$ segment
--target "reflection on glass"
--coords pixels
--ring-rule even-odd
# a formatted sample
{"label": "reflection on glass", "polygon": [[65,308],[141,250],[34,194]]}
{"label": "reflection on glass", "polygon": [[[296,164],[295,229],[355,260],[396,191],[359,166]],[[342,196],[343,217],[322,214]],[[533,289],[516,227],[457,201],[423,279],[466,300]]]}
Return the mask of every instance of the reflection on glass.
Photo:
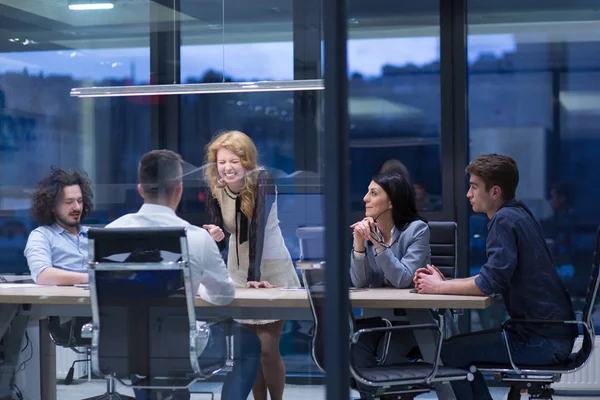
{"label": "reflection on glass", "polygon": [[[419,5],[418,10],[403,4],[371,10],[367,15],[357,16],[361,8],[356,4],[348,8],[352,18],[349,27],[348,58],[350,77],[350,96],[349,101],[351,161],[351,210],[357,212],[362,209],[362,189],[369,181],[371,176],[380,170],[386,161],[395,160],[405,166],[397,172],[405,171],[406,178],[426,185],[429,197],[437,201],[419,201],[420,210],[427,211],[441,210],[442,184],[440,142],[440,128],[439,15],[439,2],[427,1]],[[411,10],[410,19],[405,15]]]}
{"label": "reflection on glass", "polygon": [[[584,1],[558,1],[551,6],[533,1],[512,2],[508,5],[470,1],[468,5],[469,115],[470,160],[481,154],[495,152],[509,155],[517,161],[521,173],[517,197],[529,206],[542,225],[554,256],[558,271],[572,296],[576,309],[581,304],[589,274],[589,261],[592,254],[596,227],[600,224],[600,213],[596,205],[600,177],[595,173],[600,142],[600,136],[596,128],[600,120],[600,109],[596,100],[600,89],[600,62],[596,56],[600,43],[597,39],[600,25]],[[476,274],[485,257],[486,216],[472,215],[470,219],[471,274]],[[474,312],[473,329],[495,325],[504,315],[490,315]]]}
{"label": "reflection on glass", "polygon": [[[258,154],[258,164],[264,166],[274,179],[277,189],[277,217],[283,241],[291,260],[296,261],[300,258],[300,248],[297,230],[303,227],[323,226],[322,189],[318,172],[317,137],[309,136],[305,129],[298,129],[298,119],[305,119],[307,124],[316,125],[315,115],[303,109],[298,115],[297,95],[292,91],[251,93],[189,94],[179,96],[180,118],[179,149],[185,160],[196,166],[204,164],[206,146],[216,134],[228,130],[238,130],[247,134],[255,144]],[[308,30],[298,28],[305,12],[300,2],[285,0],[253,5],[234,0],[216,1],[181,0],[181,12],[195,19],[182,22],[181,43],[181,84],[317,79],[322,76],[297,77],[296,72],[306,60],[295,52],[303,46],[319,46],[319,34],[314,43]],[[313,362],[310,354],[312,321],[285,321],[279,347],[288,377],[293,376],[305,383],[320,385],[322,373]],[[191,177],[184,191],[180,212],[183,217],[197,224],[211,224],[207,211],[206,187],[199,177]],[[224,254],[230,263],[235,261],[235,241],[230,242]],[[318,12],[316,22],[306,23],[313,30],[321,31]],[[311,250],[313,245],[321,249],[323,238],[309,240]],[[321,386],[309,390],[318,398],[324,398]],[[293,397],[294,393],[286,387],[285,393]],[[317,168],[305,167],[306,160]],[[307,97],[319,95],[305,92]]]}
{"label": "reflection on glass", "polygon": [[[85,171],[93,184],[95,212],[86,218],[86,223],[105,223],[126,212],[137,208],[138,200],[135,192],[136,168],[140,155],[150,149],[150,101],[146,99],[83,100],[73,99],[66,95],[72,87],[97,85],[108,86],[150,83],[149,29],[133,33],[132,27],[136,25],[149,26],[149,2],[142,1],[125,6],[117,4],[113,10],[70,11],[66,2],[39,3],[1,0],[0,11],[9,36],[0,40],[0,249],[0,273],[30,273],[23,252],[28,233],[36,226],[29,213],[32,189],[52,165]],[[30,21],[36,21],[35,28]]]}
{"label": "reflection on glass", "polygon": [[[156,147],[177,147],[185,160],[197,166],[203,165],[205,147],[215,133],[227,129],[237,129],[248,133],[257,147],[261,163],[272,173],[278,189],[277,216],[284,243],[293,262],[301,256],[296,230],[300,227],[323,226],[322,188],[320,180],[317,135],[307,137],[306,130],[295,126],[299,117],[305,118],[307,126],[317,123],[314,110],[310,113],[299,107],[293,92],[166,96],[90,99],[70,98],[69,91],[73,87],[153,85],[159,83],[209,83],[297,79],[296,72],[303,61],[295,52],[304,34],[320,29],[320,17],[306,26],[307,32],[299,32],[293,19],[299,17],[292,0],[279,0],[271,4],[252,7],[242,2],[210,0],[200,2],[193,0],[115,1],[113,10],[71,11],[66,2],[37,2],[0,0],[0,13],[12,35],[0,40],[0,249],[0,273],[29,273],[23,254],[27,234],[36,227],[30,216],[31,190],[51,165],[86,171],[93,184],[95,211],[84,220],[86,224],[106,224],[127,213],[137,211],[142,201],[137,191],[137,168],[141,155]],[[310,358],[312,321],[286,321],[281,337],[280,348],[288,374],[310,381],[323,376]],[[198,224],[206,222],[204,188],[199,181],[186,180],[180,211],[181,217]],[[309,100],[316,110],[320,107],[318,94]],[[37,20],[35,29],[28,23]],[[321,394],[321,387],[312,391]]]}

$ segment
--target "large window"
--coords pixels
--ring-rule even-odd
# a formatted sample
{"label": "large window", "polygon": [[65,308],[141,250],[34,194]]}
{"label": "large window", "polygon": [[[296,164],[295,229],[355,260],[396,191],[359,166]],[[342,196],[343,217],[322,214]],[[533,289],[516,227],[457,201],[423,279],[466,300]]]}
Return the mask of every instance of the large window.
{"label": "large window", "polygon": [[[202,0],[151,0],[115,1],[115,9],[86,12],[69,11],[67,0],[0,0],[0,274],[29,273],[23,251],[29,232],[36,227],[30,215],[32,189],[52,166],[85,170],[93,184],[96,211],[85,222],[103,224],[138,208],[142,201],[137,192],[137,165],[141,155],[152,149],[167,148],[180,152],[193,175],[187,175],[179,215],[198,226],[209,221],[204,205],[206,186],[198,169],[204,163],[206,144],[221,130],[239,130],[249,135],[258,147],[259,163],[274,175],[278,189],[278,219],[287,249],[295,262],[300,258],[298,227],[324,225],[324,193],[337,187],[324,188],[322,179],[328,155],[324,153],[323,98],[321,90],[79,98],[69,96],[71,88],[315,79],[323,78],[323,20],[321,0]],[[600,17],[589,1],[467,0],[467,60],[453,56],[454,46],[463,39],[454,19],[456,8],[443,0],[369,2],[354,0],[348,2],[349,161],[351,216],[354,221],[364,216],[363,198],[371,178],[388,161],[399,162],[414,188],[419,211],[430,220],[458,219],[459,231],[469,228],[470,274],[476,274],[486,258],[487,217],[470,212],[463,218],[462,157],[494,152],[511,155],[519,164],[521,179],[517,197],[525,202],[542,224],[559,272],[578,307],[583,299],[600,211],[596,200],[600,194],[600,176],[595,165],[600,146]],[[312,321],[287,321],[280,344],[289,377],[323,377],[310,358]],[[506,316],[501,308],[472,313],[472,329],[494,327]],[[459,104],[464,90],[468,90],[468,129],[462,126],[464,106]],[[350,250],[351,232],[341,240],[340,251]],[[468,86],[460,79],[466,62]],[[466,134],[468,145],[458,145]],[[466,242],[458,250],[466,253]]]}
{"label": "large window", "polygon": [[[600,147],[600,134],[597,129],[600,119],[600,60],[595,56],[600,48],[600,17],[590,9],[590,3],[585,1],[561,1],[549,3],[526,1],[503,3],[469,1],[468,6],[469,118],[469,148],[470,160],[480,154],[495,152],[510,155],[519,164],[520,180],[517,197],[529,206],[543,227],[560,275],[567,286],[576,306],[580,307],[586,291],[596,229],[600,222],[600,212],[596,206],[600,185],[596,160]],[[485,246],[487,217],[480,215],[470,215],[471,274],[475,274],[485,258]],[[473,327],[496,325],[503,315],[496,311],[475,314]]]}
{"label": "large window", "polygon": [[379,171],[386,161],[397,160],[403,164],[415,190],[418,209],[422,211],[440,211],[442,207],[441,132],[439,7],[439,1],[427,1],[414,5],[405,2],[387,3],[385,7],[373,7],[363,2],[351,2],[349,6],[349,25],[348,62],[350,75],[349,92],[351,175],[352,179],[351,190],[352,211],[358,216],[364,209],[363,197],[372,176]]}
{"label": "large window", "polygon": [[[0,246],[0,273],[29,273],[23,251],[28,233],[36,226],[29,213],[31,190],[53,165],[66,169],[79,169],[86,172],[94,185],[95,210],[86,223],[106,223],[126,212],[136,208],[138,202],[135,187],[137,178],[136,167],[140,155],[151,149],[150,124],[151,100],[143,98],[78,99],[69,97],[71,88],[85,86],[118,86],[150,83],[149,17],[150,7],[147,1],[116,5],[114,10],[87,12],[70,10],[66,2],[23,2],[6,0],[0,2]],[[155,19],[171,18],[164,8],[155,12]],[[132,29],[136,26],[145,26],[144,30]]]}
{"label": "large window", "polygon": [[[307,149],[320,147],[317,138],[297,129],[296,117],[316,124],[316,108],[295,113],[303,96],[316,96],[315,92],[299,94],[292,91],[277,92],[256,93],[193,94],[179,96],[179,130],[178,147],[185,161],[197,167],[204,163],[206,146],[214,135],[224,130],[239,130],[250,136],[256,145],[259,155],[259,164],[270,172],[276,180],[278,193],[277,200],[278,219],[285,243],[293,260],[298,260],[300,254],[296,231],[300,226],[323,226],[322,191],[317,168],[308,172],[312,179],[306,180],[298,177],[306,170],[304,163],[309,158],[316,167],[318,153]],[[284,0],[247,7],[237,2],[201,2],[183,0],[180,8],[186,15],[198,17],[202,22],[182,22],[181,43],[181,83],[204,83],[291,80],[295,78],[293,7],[292,0]],[[310,357],[311,336],[307,334],[312,326],[310,321],[287,321],[280,345],[289,378],[300,377],[309,382],[322,375]],[[197,225],[209,222],[204,206],[204,194],[207,189],[200,172],[187,178],[180,214]],[[308,41],[303,26],[296,26],[297,40]],[[314,42],[304,44],[319,49],[318,35]],[[314,29],[320,30],[320,21],[316,19]],[[223,255],[228,258],[229,248]]]}

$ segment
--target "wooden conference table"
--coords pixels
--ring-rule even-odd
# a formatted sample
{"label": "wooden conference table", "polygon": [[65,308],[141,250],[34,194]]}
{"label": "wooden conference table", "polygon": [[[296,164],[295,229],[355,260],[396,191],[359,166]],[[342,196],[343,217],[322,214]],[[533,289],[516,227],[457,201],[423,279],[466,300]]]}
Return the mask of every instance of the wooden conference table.
{"label": "wooden conference table", "polygon": [[[19,352],[24,329],[29,318],[40,319],[49,316],[91,316],[89,290],[77,287],[32,287],[24,285],[23,287],[0,288],[0,337],[4,338],[5,344],[17,343],[13,351]],[[393,315],[392,309],[405,309],[408,321],[414,324],[431,322],[430,309],[484,309],[492,305],[492,299],[488,297],[437,295],[426,295],[411,293],[408,289],[378,288],[379,289],[350,290],[350,296],[352,307],[362,309],[362,316],[383,315]],[[234,301],[228,306],[215,306],[206,302],[199,298],[195,300],[197,318],[220,316],[230,316],[236,318],[302,320],[312,320],[308,299],[305,290],[259,289],[238,288],[236,292]],[[40,328],[41,395],[43,400],[54,400],[56,396],[56,375],[54,353],[54,347],[42,322]],[[425,360],[433,360],[435,338],[433,334],[420,334],[417,340]],[[12,390],[9,383],[2,378],[9,375],[5,369],[0,376],[0,399],[7,390]],[[450,385],[443,385],[438,391],[438,397],[446,399],[454,398]]]}

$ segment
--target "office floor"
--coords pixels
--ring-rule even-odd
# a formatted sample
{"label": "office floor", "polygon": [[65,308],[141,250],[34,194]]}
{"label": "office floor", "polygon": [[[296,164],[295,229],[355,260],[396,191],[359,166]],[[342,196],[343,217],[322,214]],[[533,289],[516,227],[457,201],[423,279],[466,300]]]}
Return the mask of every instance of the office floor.
{"label": "office floor", "polygon": [[[104,382],[98,380],[94,380],[90,383],[84,380],[74,382],[68,386],[60,384],[57,387],[57,399],[64,400],[80,400],[84,398],[100,395],[105,392],[106,388]],[[286,385],[284,396],[284,400],[304,400],[308,398],[315,400],[325,399],[324,386],[310,385]],[[220,383],[204,383],[201,385],[197,385],[195,389],[200,390],[214,391],[215,395],[214,399],[219,400]],[[561,396],[555,395],[553,400],[573,400],[577,399],[596,400],[600,400],[600,396],[588,396],[584,397],[579,395],[569,396]],[[501,400],[506,399],[507,389],[503,388],[491,388],[491,394],[495,400]],[[196,394],[191,395],[191,400],[209,400],[211,395]],[[132,396],[133,394],[132,390],[119,386],[117,387],[119,393]],[[434,392],[418,396],[418,399],[438,399]],[[352,398],[358,398],[358,393],[352,392]],[[522,399],[525,400],[529,398],[523,394]],[[252,399],[251,395],[248,399]]]}

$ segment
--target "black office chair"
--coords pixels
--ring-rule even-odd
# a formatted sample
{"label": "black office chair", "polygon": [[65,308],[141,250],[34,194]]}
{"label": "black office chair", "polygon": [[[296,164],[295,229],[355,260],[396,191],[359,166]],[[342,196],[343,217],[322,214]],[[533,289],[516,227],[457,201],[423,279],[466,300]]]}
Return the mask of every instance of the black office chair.
{"label": "black office chair", "polygon": [[508,320],[500,326],[504,332],[508,327],[523,323],[534,324],[578,324],[582,329],[583,340],[581,349],[573,353],[564,363],[549,365],[516,365],[512,360],[508,342],[505,338],[510,364],[479,364],[472,367],[472,372],[479,371],[492,373],[497,381],[506,382],[511,384],[508,400],[516,400],[521,398],[521,390],[527,390],[530,395],[530,399],[552,399],[553,390],[551,384],[559,381],[562,374],[572,373],[582,368],[590,358],[594,347],[595,334],[592,316],[593,309],[600,286],[600,226],[596,235],[596,243],[588,288],[587,290],[585,304],[583,309],[581,321],[518,320]]}
{"label": "black office chair", "polygon": [[[444,325],[444,318],[440,318],[440,324],[405,325],[355,330],[353,312],[349,309],[348,318],[350,326],[350,370],[353,380],[351,387],[361,393],[361,398],[370,399],[381,398],[385,396],[392,395],[410,399],[419,394],[431,391],[441,384],[459,380],[473,380],[473,374],[466,370],[444,367],[439,365],[439,361]],[[420,361],[393,365],[362,368],[357,367],[353,358],[353,347],[358,343],[360,335],[381,332],[391,332],[408,329],[417,331],[430,330],[435,331],[437,335],[435,356],[433,364]],[[324,269],[303,269],[304,282],[315,324],[315,332],[313,336],[312,356],[315,363],[321,370],[326,371],[322,334],[322,323],[324,315],[325,294],[324,289]]]}
{"label": "black office chair", "polygon": [[[296,230],[296,234],[299,245],[299,254],[300,262],[311,261],[320,261],[324,259],[324,238],[325,228],[321,226],[311,226],[309,227],[301,227]],[[376,356],[377,365],[383,365],[386,360],[391,338],[391,333],[384,334],[384,341],[381,349],[381,353]],[[372,318],[364,324],[370,328],[383,327],[391,327],[392,323],[387,318],[380,318],[376,319]],[[313,323],[313,327],[309,331],[312,340],[314,339],[315,327]],[[305,281],[304,272],[302,268],[302,285]]]}
{"label": "black office chair", "polygon": [[[194,301],[197,288],[193,289],[190,274],[186,232],[185,228],[143,228],[109,229],[89,229],[90,293],[92,309],[92,324],[84,327],[85,336],[92,338],[92,366],[95,373],[107,378],[109,382],[109,391],[106,398],[113,399],[124,398],[113,391],[115,380],[131,388],[152,390],[169,389],[186,390],[196,381],[208,378],[221,371],[230,371],[232,364],[230,351],[221,358],[199,362],[200,349],[208,342],[210,331],[206,325],[197,326]],[[133,376],[138,379],[130,384],[122,381]]]}
{"label": "black office chair", "polygon": [[[446,279],[455,279],[457,272],[457,257],[458,253],[457,226],[456,222],[452,221],[428,221],[430,232],[431,263],[439,269]],[[459,333],[456,323],[447,324],[444,334],[444,338],[450,337]],[[456,310],[447,310],[447,322],[454,321],[452,317],[457,314]]]}
{"label": "black office chair", "polygon": [[429,221],[428,223],[430,230],[431,263],[439,269],[447,279],[455,278],[457,267],[457,224],[453,221]]}
{"label": "black office chair", "polygon": [[[456,276],[457,266],[457,224],[453,221],[432,221],[428,223],[430,231],[431,263],[439,268],[447,279],[451,279]],[[324,235],[325,229],[321,226],[315,226],[311,227],[302,227],[297,229],[296,234],[299,241],[300,261],[320,260],[324,260]],[[391,338],[391,332],[384,334],[384,343],[381,349],[381,353],[376,356],[377,365],[383,365],[386,361]],[[367,320],[366,323],[370,328],[385,327],[391,327],[393,324],[385,318]],[[444,338],[448,337],[458,333],[455,324],[447,324],[444,330]],[[396,309],[393,314],[400,317],[407,315],[403,309]],[[448,310],[448,321],[452,321],[452,311]]]}
{"label": "black office chair", "polygon": [[[73,382],[75,364],[83,362],[89,363],[91,360],[91,340],[86,338],[81,338],[81,329],[85,323],[90,322],[90,318],[84,317],[74,317],[61,324],[61,317],[48,317],[48,328],[50,337],[53,343],[57,346],[68,348],[78,354],[84,354],[86,358],[74,360],[64,380],[64,385],[69,385]],[[91,374],[90,369],[87,374]]]}

